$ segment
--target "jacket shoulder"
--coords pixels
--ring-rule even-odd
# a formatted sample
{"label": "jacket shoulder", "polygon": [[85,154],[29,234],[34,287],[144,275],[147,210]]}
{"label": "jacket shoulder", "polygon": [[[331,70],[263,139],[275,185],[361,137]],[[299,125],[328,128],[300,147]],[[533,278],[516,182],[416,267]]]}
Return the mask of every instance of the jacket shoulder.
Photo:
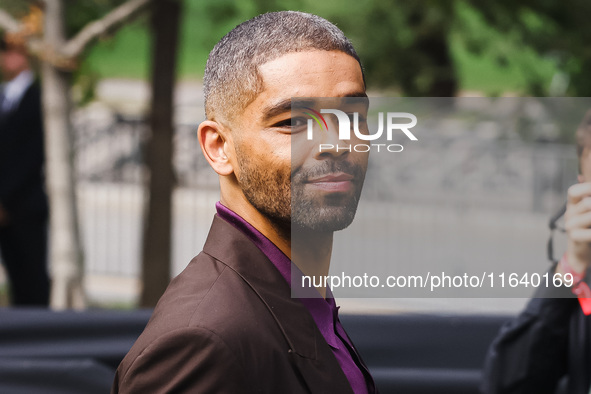
{"label": "jacket shoulder", "polygon": [[227,393],[246,392],[247,388],[252,386],[232,351],[221,338],[210,330],[200,327],[185,327],[173,330],[157,338],[146,346],[130,363],[128,367],[124,370],[120,367],[117,371],[112,393],[143,393],[152,392],[156,393],[173,392],[206,392]]}
{"label": "jacket shoulder", "polygon": [[[207,254],[202,252],[190,262],[186,269],[172,281],[156,307],[152,316],[145,329],[119,367],[114,387],[135,387],[149,381],[146,375],[165,376],[174,376],[174,380],[180,382],[197,375],[199,382],[191,383],[202,385],[194,392],[224,392],[220,389],[210,390],[206,388],[222,375],[232,374],[235,378],[223,382],[231,387],[235,384],[245,384],[247,377],[264,375],[270,369],[269,360],[280,360],[279,364],[286,363],[289,347],[280,328],[266,305],[244,279],[231,268]],[[250,382],[248,387],[255,387],[262,382]],[[286,364],[279,368],[288,371],[292,368]],[[233,392],[244,392],[244,386],[240,389]],[[205,370],[209,378],[203,378]]]}

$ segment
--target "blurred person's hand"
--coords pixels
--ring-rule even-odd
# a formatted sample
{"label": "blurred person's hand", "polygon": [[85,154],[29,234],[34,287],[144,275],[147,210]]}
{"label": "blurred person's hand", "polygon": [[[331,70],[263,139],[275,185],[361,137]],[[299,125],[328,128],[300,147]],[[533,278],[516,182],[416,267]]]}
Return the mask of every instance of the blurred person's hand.
{"label": "blurred person's hand", "polygon": [[[567,235],[567,249],[566,256],[568,264],[573,271],[580,274],[584,273],[591,264],[591,183],[587,182],[573,185],[568,189],[567,208],[565,214],[565,227]],[[556,271],[561,272],[560,264]]]}
{"label": "blurred person's hand", "polygon": [[4,226],[8,224],[8,214],[7,212],[2,205],[1,203],[0,205],[0,226]]}

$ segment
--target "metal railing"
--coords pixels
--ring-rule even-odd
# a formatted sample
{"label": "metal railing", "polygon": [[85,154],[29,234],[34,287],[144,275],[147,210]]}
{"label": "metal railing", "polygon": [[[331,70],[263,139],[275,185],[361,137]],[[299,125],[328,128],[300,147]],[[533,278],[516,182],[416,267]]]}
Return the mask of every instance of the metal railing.
{"label": "metal railing", "polygon": [[[441,258],[455,261],[457,266],[468,264],[471,256],[487,253],[497,245],[510,245],[504,250],[515,250],[514,255],[503,253],[504,259],[525,258],[518,247],[532,251],[525,259],[533,260],[545,254],[544,244],[547,234],[546,220],[563,201],[567,187],[575,181],[577,160],[573,147],[553,144],[490,140],[464,134],[462,138],[458,136],[430,136],[395,157],[386,167],[371,158],[357,226],[370,233],[376,225],[373,218],[383,217],[383,206],[397,206],[388,210],[386,229],[399,237],[390,241],[400,257],[415,260]],[[76,118],[76,162],[78,178],[78,193],[87,273],[138,277],[145,191],[142,182],[144,170],[142,162],[144,141],[148,131],[142,119],[113,115],[97,119],[85,114]],[[174,161],[177,185],[174,193],[173,220],[173,274],[178,273],[200,251],[210,225],[218,195],[217,176],[203,158],[196,136],[196,126],[178,124],[174,139]],[[478,242],[478,229],[486,220],[492,233],[482,233],[490,242]],[[344,245],[335,249],[335,260],[352,251]],[[463,230],[453,233],[446,227],[450,223]]]}

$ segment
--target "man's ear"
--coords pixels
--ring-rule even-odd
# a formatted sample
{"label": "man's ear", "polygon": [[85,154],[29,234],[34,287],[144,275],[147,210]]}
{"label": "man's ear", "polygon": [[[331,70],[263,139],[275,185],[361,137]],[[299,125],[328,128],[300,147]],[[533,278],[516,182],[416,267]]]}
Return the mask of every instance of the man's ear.
{"label": "man's ear", "polygon": [[234,170],[228,155],[232,153],[227,151],[231,149],[231,144],[228,143],[227,138],[229,137],[223,125],[217,122],[209,120],[205,120],[199,125],[198,132],[198,138],[200,145],[205,157],[215,172],[221,175],[228,175],[232,174]]}

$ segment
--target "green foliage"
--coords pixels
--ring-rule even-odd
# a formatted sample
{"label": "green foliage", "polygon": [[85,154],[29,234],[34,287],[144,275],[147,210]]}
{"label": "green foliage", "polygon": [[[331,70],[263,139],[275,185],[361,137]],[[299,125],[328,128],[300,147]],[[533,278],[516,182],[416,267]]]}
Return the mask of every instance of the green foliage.
{"label": "green foliage", "polygon": [[83,106],[92,102],[95,98],[95,88],[100,79],[100,74],[92,68],[89,62],[83,62],[78,70],[76,70],[73,76],[73,80],[75,81],[73,98],[78,106]]}
{"label": "green foliage", "polygon": [[75,0],[64,0],[64,8],[66,23],[66,36],[70,37],[83,28],[86,24],[103,16],[108,12],[117,6],[125,2],[125,0],[87,0],[83,1]]}
{"label": "green foliage", "polygon": [[146,17],[142,17],[135,21],[122,27],[115,37],[106,37],[100,40],[88,51],[88,55],[84,60],[84,66],[102,76],[121,77],[148,78],[148,74],[150,41],[149,33],[146,22]]}
{"label": "green foliage", "polygon": [[312,9],[317,8],[319,14],[335,22],[353,41],[365,66],[367,81],[371,87],[382,89],[396,87],[408,96],[446,96],[455,95],[457,88],[457,78],[447,39],[452,25],[453,1],[423,0],[419,2],[410,2],[402,0],[390,0],[386,1],[370,0],[363,2],[352,0],[346,0],[338,3],[324,3],[320,6],[310,0],[307,5]]}
{"label": "green foliage", "polygon": [[[500,31],[505,37],[509,36],[515,44],[532,49],[540,56],[551,59],[556,65],[560,72],[567,76],[570,81],[566,93],[577,96],[589,96],[591,92],[591,79],[586,71],[591,67],[591,48],[589,44],[591,37],[591,26],[589,19],[591,8],[591,2],[576,0],[567,0],[558,2],[549,0],[526,0],[517,2],[508,0],[502,0],[484,3],[475,0],[471,0],[470,4],[473,9],[480,13],[488,25]],[[529,88],[530,92],[537,93],[537,87],[534,81]],[[535,66],[530,71],[535,72]]]}
{"label": "green foliage", "polygon": [[15,0],[0,0],[0,8],[6,11],[11,15],[18,19],[22,18],[22,17],[28,13],[29,7],[31,1]]}
{"label": "green foliage", "polygon": [[[451,95],[457,90],[474,90],[497,96],[507,91],[518,94],[543,95],[555,94],[588,95],[591,91],[591,80],[587,72],[591,66],[591,25],[588,21],[591,3],[579,0],[552,1],[536,0],[483,2],[474,0],[426,0],[416,1],[394,0],[254,0],[237,2],[232,0],[185,0],[179,67],[180,75],[196,78],[201,75],[209,51],[224,34],[237,24],[259,13],[284,9],[295,9],[318,14],[338,24],[353,41],[363,60],[370,88],[394,90],[406,95]],[[94,75],[146,78],[149,72],[150,38],[145,16],[126,26],[114,37],[103,37],[90,52],[84,70]],[[71,36],[88,22],[101,16],[125,0],[65,0],[67,19],[67,34]],[[0,0],[0,6],[21,17],[30,2],[21,0]]]}
{"label": "green foliage", "polygon": [[[491,95],[502,94],[508,87],[512,87],[515,93],[528,94],[536,96],[544,96],[548,95],[553,75],[557,72],[557,66],[555,60],[548,56],[541,56],[532,48],[522,41],[518,33],[510,30],[497,28],[489,25],[482,14],[464,2],[456,4],[456,22],[451,33],[450,39],[459,74],[463,76],[462,85],[465,89],[478,89],[486,91]],[[532,25],[538,25],[532,20]]]}
{"label": "green foliage", "polygon": [[[294,9],[315,13],[335,22],[353,41],[363,60],[370,88],[394,90],[406,95],[437,95],[437,91],[475,90],[491,95],[499,95],[505,92],[526,95],[568,94],[589,95],[591,81],[586,72],[591,67],[590,27],[587,18],[591,5],[579,0],[560,2],[540,0],[481,2],[474,0],[424,0],[417,2],[398,0],[282,0],[255,0],[238,2],[227,0],[185,0],[179,67],[181,76],[197,78],[201,76],[208,53],[216,42],[235,25],[261,12],[285,9]],[[103,76],[147,77],[149,70],[149,32],[145,23],[140,20],[128,25],[113,39],[103,39],[91,51],[88,59],[93,69]],[[95,3],[90,12],[100,13]],[[82,3],[105,2],[109,0],[95,0]]]}
{"label": "green foliage", "polygon": [[[186,77],[200,77],[210,49],[229,30],[252,14],[247,7],[249,2],[235,2],[227,0],[208,1],[186,0],[184,5],[179,56],[179,72]],[[150,48],[150,33],[144,17],[125,26],[112,38],[108,37],[98,43],[90,52],[88,61],[98,73],[104,76],[121,77],[147,78],[149,74]]]}
{"label": "green foliage", "polygon": [[[65,30],[66,37],[71,38],[89,23],[102,17],[117,6],[125,2],[125,0],[94,0],[88,1],[64,0],[64,7],[65,19],[66,23]],[[94,99],[96,85],[100,78],[100,73],[93,66],[93,62],[88,60],[87,55],[92,51],[87,49],[81,58],[81,63],[79,68],[74,72],[72,81],[74,85],[75,99],[78,105],[85,105]],[[104,40],[109,37],[105,36],[100,39]]]}

